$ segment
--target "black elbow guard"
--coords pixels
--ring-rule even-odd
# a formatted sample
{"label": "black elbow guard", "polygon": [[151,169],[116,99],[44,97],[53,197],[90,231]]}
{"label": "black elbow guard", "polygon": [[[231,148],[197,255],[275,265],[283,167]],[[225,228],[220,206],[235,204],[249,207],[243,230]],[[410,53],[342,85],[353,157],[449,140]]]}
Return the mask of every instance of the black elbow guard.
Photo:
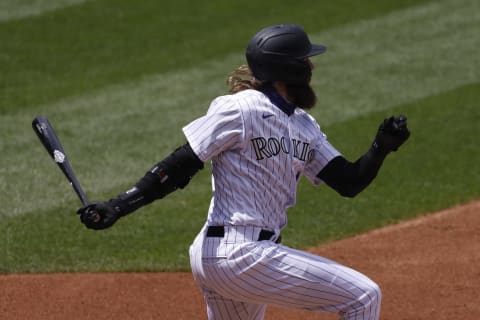
{"label": "black elbow guard", "polygon": [[147,199],[152,201],[163,197],[179,188],[182,189],[187,185],[195,174],[204,167],[203,163],[195,154],[188,143],[178,148],[166,158],[154,166],[136,185],[137,188],[143,191]]}

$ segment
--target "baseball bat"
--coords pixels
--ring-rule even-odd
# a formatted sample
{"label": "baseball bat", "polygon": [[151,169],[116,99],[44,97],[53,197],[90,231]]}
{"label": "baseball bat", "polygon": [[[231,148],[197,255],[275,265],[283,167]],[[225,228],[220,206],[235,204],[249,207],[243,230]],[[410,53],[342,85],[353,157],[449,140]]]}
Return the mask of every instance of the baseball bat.
{"label": "baseball bat", "polygon": [[33,119],[32,124],[33,129],[39,138],[41,142],[49,154],[62,171],[68,180],[84,206],[89,204],[87,197],[80,184],[68,160],[65,152],[52,126],[46,117],[38,116]]}

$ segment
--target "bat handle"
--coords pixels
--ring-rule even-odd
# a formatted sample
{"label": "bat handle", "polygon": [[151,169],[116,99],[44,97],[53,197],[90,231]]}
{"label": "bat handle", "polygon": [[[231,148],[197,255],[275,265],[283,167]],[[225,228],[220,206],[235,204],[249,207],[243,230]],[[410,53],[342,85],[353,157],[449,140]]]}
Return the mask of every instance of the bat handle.
{"label": "bat handle", "polygon": [[67,178],[69,180],[70,184],[76,193],[83,205],[86,206],[90,204],[90,202],[87,197],[86,194],[82,188],[75,174],[73,174],[73,170],[70,165],[70,164],[67,159],[62,163],[57,163],[61,170]]}
{"label": "bat handle", "polygon": [[86,206],[90,204],[90,203],[84,192],[80,189],[79,191],[78,186],[78,185],[76,186],[72,181],[71,184],[74,190],[77,194],[81,201],[84,207],[85,206]]}
{"label": "bat handle", "polygon": [[83,205],[86,206],[90,204],[90,203],[85,193],[81,187],[79,182],[78,181],[75,176],[73,176],[69,178],[72,180],[70,183],[78,196]]}

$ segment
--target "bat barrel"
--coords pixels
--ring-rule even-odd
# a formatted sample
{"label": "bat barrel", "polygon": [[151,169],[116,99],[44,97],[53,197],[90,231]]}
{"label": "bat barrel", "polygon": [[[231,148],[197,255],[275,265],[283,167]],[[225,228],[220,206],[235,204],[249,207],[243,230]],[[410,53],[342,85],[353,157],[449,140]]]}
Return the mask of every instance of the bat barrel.
{"label": "bat barrel", "polygon": [[57,164],[72,186],[83,205],[87,205],[89,202],[86,195],[81,186],[69,162],[58,137],[55,132],[52,125],[50,123],[47,118],[38,115],[32,122],[33,129],[43,145],[56,164]]}

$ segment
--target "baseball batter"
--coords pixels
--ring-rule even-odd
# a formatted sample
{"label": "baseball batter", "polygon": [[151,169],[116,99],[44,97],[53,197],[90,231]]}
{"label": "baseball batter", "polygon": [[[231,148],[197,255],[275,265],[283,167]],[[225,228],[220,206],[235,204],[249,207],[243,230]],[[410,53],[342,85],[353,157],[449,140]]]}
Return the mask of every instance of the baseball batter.
{"label": "baseball batter", "polygon": [[286,210],[295,204],[297,185],[300,177],[304,176],[314,185],[326,184],[344,196],[353,197],[370,184],[377,174],[387,154],[398,149],[410,135],[405,116],[392,116],[381,123],[373,143],[366,153],[354,162],[347,161],[336,148],[331,145],[314,118],[305,111],[315,106],[316,96],[309,83],[314,67],[309,58],[327,51],[325,46],[312,44],[304,30],[297,25],[282,24],[267,27],[258,32],[249,43],[246,52],[248,66],[239,67],[229,79],[230,94],[215,98],[205,115],[195,120],[182,129],[188,142],[177,149],[147,172],[130,190],[107,202],[94,203],[78,210],[81,220],[88,228],[101,229],[110,227],[121,217],[186,185],[205,162],[211,162],[213,193],[206,222],[190,247],[191,267],[194,277],[205,297],[208,319],[263,319],[268,304],[301,309],[337,313],[344,319],[368,320],[379,319],[381,299],[381,291],[376,283],[361,273],[323,257],[290,248],[281,244],[281,231],[287,224]]}

